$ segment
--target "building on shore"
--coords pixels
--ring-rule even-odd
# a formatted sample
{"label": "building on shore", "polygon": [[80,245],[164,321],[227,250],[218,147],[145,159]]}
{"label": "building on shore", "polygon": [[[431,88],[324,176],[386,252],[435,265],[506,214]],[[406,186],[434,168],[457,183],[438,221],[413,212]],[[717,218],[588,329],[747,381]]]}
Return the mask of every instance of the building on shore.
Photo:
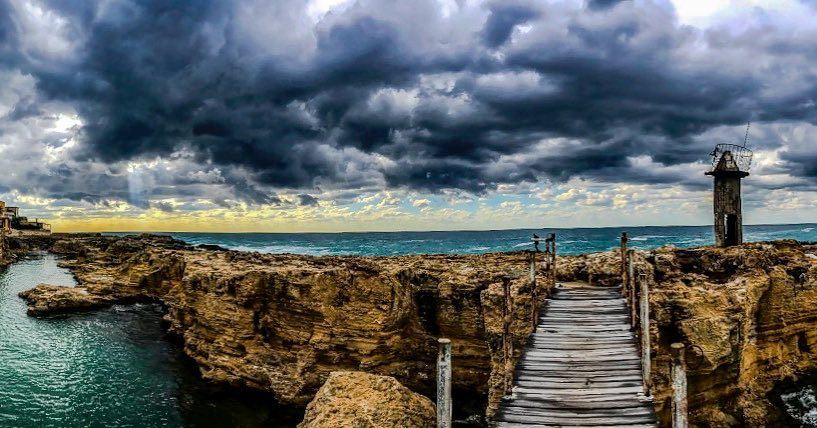
{"label": "building on shore", "polygon": [[37,219],[30,221],[27,217],[19,215],[19,208],[7,206],[4,201],[0,201],[0,230],[3,234],[11,236],[34,235],[47,235],[51,233],[51,228],[49,224],[42,222]]}
{"label": "building on shore", "polygon": [[723,247],[743,244],[743,219],[741,197],[741,180],[748,176],[753,154],[744,141],[744,145],[724,144],[718,144],[711,154],[713,161],[713,169],[704,173],[713,177],[714,185],[713,196],[715,241],[717,246]]}

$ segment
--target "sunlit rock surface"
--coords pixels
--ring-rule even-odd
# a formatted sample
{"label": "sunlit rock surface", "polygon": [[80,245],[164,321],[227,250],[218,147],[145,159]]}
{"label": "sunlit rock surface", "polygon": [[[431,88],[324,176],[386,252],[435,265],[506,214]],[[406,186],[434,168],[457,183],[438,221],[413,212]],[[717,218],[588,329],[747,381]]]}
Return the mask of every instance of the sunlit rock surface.
{"label": "sunlit rock surface", "polygon": [[[455,399],[465,393],[476,395],[491,414],[502,394],[503,277],[511,281],[514,353],[518,356],[532,328],[526,253],[381,257],[322,257],[260,254],[191,247],[169,238],[147,236],[122,238],[85,236],[43,239],[10,245],[47,249],[64,256],[63,264],[77,276],[83,304],[157,299],[166,305],[170,330],[183,338],[185,352],[196,361],[204,378],[220,383],[271,392],[282,402],[306,406],[333,371],[357,371],[390,376],[412,390],[433,398],[437,336],[452,339]],[[689,395],[692,422],[717,426],[770,424],[781,421],[781,411],[773,405],[769,394],[778,383],[815,370],[817,339],[817,247],[783,241],[730,248],[666,249],[638,253],[637,273],[643,273],[651,288],[653,379],[656,408],[665,425],[669,416],[669,343],[685,342],[690,366]],[[620,258],[616,252],[559,258],[559,280],[591,280],[599,285],[619,282]],[[66,294],[47,288],[25,297],[40,316],[53,307],[63,312],[70,308],[47,302],[53,297],[65,300]]]}
{"label": "sunlit rock surface", "polygon": [[[674,342],[685,343],[689,372],[689,398],[690,422],[705,426],[766,426],[784,423],[783,409],[776,408],[771,394],[776,384],[814,372],[817,367],[817,261],[814,256],[817,246],[799,244],[793,241],[780,241],[772,243],[757,243],[728,248],[707,247],[687,250],[664,248],[649,252],[639,252],[636,272],[645,274],[651,289],[651,339],[653,359],[652,370],[656,408],[664,425],[669,425],[671,392],[669,345]],[[568,278],[592,273],[599,282],[614,283],[619,276],[619,258],[613,252],[566,259],[560,267],[560,277]]]}
{"label": "sunlit rock surface", "polygon": [[361,372],[340,372],[332,372],[307,407],[305,417],[299,428],[326,428],[345,427],[378,428],[408,427],[415,428],[431,428],[436,426],[436,414],[435,405],[427,398],[410,390],[391,377],[374,375]]}

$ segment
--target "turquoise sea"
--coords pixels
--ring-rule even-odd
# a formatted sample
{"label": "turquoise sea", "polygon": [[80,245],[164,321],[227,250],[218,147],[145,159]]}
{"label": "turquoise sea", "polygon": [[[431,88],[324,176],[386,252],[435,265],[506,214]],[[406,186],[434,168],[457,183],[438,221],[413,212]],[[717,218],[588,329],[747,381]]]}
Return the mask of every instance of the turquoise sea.
{"label": "turquoise sea", "polygon": [[[649,226],[643,227],[549,229],[522,229],[489,231],[419,232],[361,232],[337,233],[168,233],[173,236],[192,244],[213,244],[237,250],[271,253],[291,253],[317,255],[387,255],[445,253],[454,254],[469,254],[532,249],[531,237],[534,233],[543,238],[548,233],[556,233],[558,253],[568,255],[604,251],[617,247],[621,232],[625,231],[629,234],[632,247],[647,249],[668,245],[683,247],[710,245],[714,242],[712,226]],[[817,241],[817,224],[797,224],[793,225],[761,225],[745,226],[744,231],[745,241],[761,241],[783,239],[795,239],[803,241]]]}
{"label": "turquoise sea", "polygon": [[117,305],[107,309],[61,317],[35,318],[26,316],[26,305],[16,294],[43,282],[62,285],[76,285],[69,271],[58,267],[53,255],[34,254],[0,272],[0,427],[268,427],[273,426],[294,427],[303,411],[279,408],[268,395],[237,395],[213,388],[201,380],[194,365],[183,356],[181,346],[166,336],[161,320],[163,313],[158,304]]}
{"label": "turquoise sea", "polygon": [[[160,305],[120,305],[93,312],[41,319],[26,316],[24,303],[16,294],[41,282],[74,286],[74,279],[67,271],[58,267],[56,257],[46,254],[31,254],[28,258],[0,271],[0,427],[293,427],[303,410],[281,408],[267,395],[238,395],[209,386],[200,379],[194,366],[184,356],[179,345],[164,333]],[[626,228],[510,230],[492,231],[311,234],[227,234],[169,233],[192,244],[213,244],[239,250],[315,254],[387,255],[421,253],[474,253],[529,249],[532,234],[556,233],[561,255],[606,250],[617,246],[620,233],[625,230],[630,234],[632,246],[648,248],[671,244],[681,247],[705,245],[712,242],[710,227],[630,227]],[[746,240],[753,241],[789,238],[817,242],[817,225],[797,225],[751,226],[746,227]],[[810,426],[816,412],[813,386],[807,385],[803,389],[787,390],[783,398],[793,417]]]}

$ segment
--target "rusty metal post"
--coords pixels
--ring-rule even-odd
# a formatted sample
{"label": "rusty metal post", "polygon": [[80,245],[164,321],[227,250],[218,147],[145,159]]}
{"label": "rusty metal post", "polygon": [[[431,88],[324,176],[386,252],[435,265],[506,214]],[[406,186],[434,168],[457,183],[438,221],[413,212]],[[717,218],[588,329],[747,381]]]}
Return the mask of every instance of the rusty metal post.
{"label": "rusty metal post", "polygon": [[640,274],[638,280],[640,287],[640,327],[642,375],[644,384],[644,392],[646,396],[651,396],[651,355],[650,332],[649,303],[649,289],[646,274]]}
{"label": "rusty metal post", "polygon": [[511,362],[513,350],[512,344],[511,327],[512,312],[511,289],[510,278],[504,276],[503,281],[503,297],[504,301],[503,308],[503,355],[504,371],[503,375],[504,395],[510,395],[512,388],[512,377],[513,366]]}
{"label": "rusty metal post", "polygon": [[451,383],[452,366],[451,361],[451,343],[449,339],[443,338],[438,339],[439,347],[437,363],[437,428],[450,428],[452,425],[452,406]]}
{"label": "rusty metal post", "polygon": [[622,286],[621,294],[626,296],[628,290],[627,289],[629,284],[627,270],[627,249],[628,237],[627,232],[622,232],[620,240],[620,271]]}
{"label": "rusty metal post", "polygon": [[687,383],[684,345],[681,343],[674,343],[671,345],[672,361],[672,386],[673,390],[672,413],[672,424],[673,428],[688,428],[687,395]]}

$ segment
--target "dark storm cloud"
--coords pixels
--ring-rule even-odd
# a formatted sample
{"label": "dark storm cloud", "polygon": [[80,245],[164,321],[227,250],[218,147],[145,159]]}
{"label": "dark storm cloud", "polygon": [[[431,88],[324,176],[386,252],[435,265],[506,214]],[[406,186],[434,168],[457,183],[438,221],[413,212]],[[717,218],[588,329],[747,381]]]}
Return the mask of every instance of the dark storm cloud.
{"label": "dark storm cloud", "polygon": [[[697,137],[714,128],[739,125],[750,119],[767,124],[779,121],[816,122],[817,79],[812,74],[817,32],[809,21],[746,23],[737,30],[714,28],[704,31],[679,24],[668,3],[596,0],[583,3],[497,2],[444,13],[437,2],[387,3],[362,0],[312,23],[302,1],[262,2],[197,1],[171,2],[154,0],[135,2],[47,2],[47,6],[67,21],[60,34],[72,43],[69,53],[50,57],[30,50],[21,54],[32,32],[21,30],[14,16],[23,12],[0,0],[0,63],[35,77],[39,98],[17,103],[7,119],[14,121],[41,114],[40,102],[55,101],[71,104],[84,120],[71,168],[78,176],[58,183],[47,176],[30,189],[75,200],[96,201],[119,198],[147,207],[151,196],[194,195],[213,183],[229,186],[234,198],[258,204],[282,204],[275,192],[293,188],[302,205],[316,205],[315,189],[350,190],[388,186],[436,192],[448,188],[480,193],[502,184],[549,179],[560,181],[579,176],[607,181],[690,183],[681,173],[658,175],[633,168],[629,158],[644,156],[667,167],[705,159],[712,143]],[[219,169],[218,179],[191,171],[158,184],[148,194],[133,196],[116,170],[87,189],[75,187],[90,174],[82,171],[83,162],[122,162],[176,157],[181,152],[205,170]],[[817,157],[813,150],[797,158],[783,158],[797,174],[815,178],[817,172],[803,160]],[[790,25],[801,26],[803,37],[791,37]],[[228,197],[220,193],[211,198],[226,206]],[[568,143],[543,144],[560,138]]]}
{"label": "dark storm cloud", "polygon": [[485,25],[482,32],[483,39],[486,45],[495,48],[505,43],[508,39],[516,26],[525,22],[536,16],[536,11],[531,8],[520,5],[496,4],[491,7],[491,12]]}
{"label": "dark storm cloud", "polygon": [[613,6],[623,1],[632,1],[630,0],[587,0],[588,6],[589,8],[598,10],[599,9],[605,9]]}
{"label": "dark storm cloud", "polygon": [[318,198],[315,197],[308,194],[300,194],[298,195],[299,201],[301,206],[317,206],[319,201]]}

